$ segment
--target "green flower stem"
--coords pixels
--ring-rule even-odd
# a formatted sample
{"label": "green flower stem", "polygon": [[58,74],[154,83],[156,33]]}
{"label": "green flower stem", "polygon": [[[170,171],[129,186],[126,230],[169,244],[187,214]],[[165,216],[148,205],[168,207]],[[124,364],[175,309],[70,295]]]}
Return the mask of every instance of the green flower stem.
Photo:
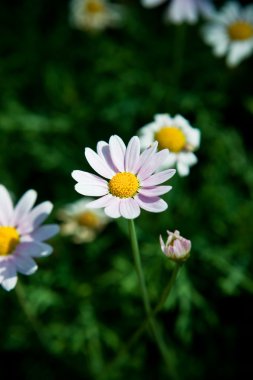
{"label": "green flower stem", "polygon": [[[114,366],[118,364],[123,357],[138,340],[144,332],[149,322],[149,317],[143,323],[134,333],[124,346],[119,350],[118,354],[112,362],[108,366],[105,370],[100,378],[102,379],[107,377],[111,371]],[[157,313],[161,310],[164,304],[168,298],[175,283],[179,272],[183,264],[181,263],[176,263],[169,281],[160,298],[160,299],[155,308],[151,313],[151,317],[155,317]]]}
{"label": "green flower stem", "polygon": [[140,284],[144,305],[149,325],[153,333],[155,339],[167,366],[169,370],[171,369],[169,356],[167,348],[163,340],[157,325],[151,308],[148,294],[142,267],[141,261],[138,244],[135,228],[134,221],[129,219],[129,231],[130,235],[131,243],[136,269]]}
{"label": "green flower stem", "polygon": [[26,299],[25,295],[25,291],[19,279],[18,282],[15,288],[16,295],[19,303],[25,315],[33,329],[39,341],[42,345],[43,347],[47,349],[47,346],[46,339],[42,333],[42,327],[36,317],[33,310],[32,309]]}

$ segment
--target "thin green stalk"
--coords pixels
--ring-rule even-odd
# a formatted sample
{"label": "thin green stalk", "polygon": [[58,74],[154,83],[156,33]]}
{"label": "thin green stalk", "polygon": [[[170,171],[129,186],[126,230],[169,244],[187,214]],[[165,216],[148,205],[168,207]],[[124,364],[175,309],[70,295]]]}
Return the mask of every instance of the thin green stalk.
{"label": "thin green stalk", "polygon": [[156,322],[154,316],[153,316],[146,285],[142,267],[141,261],[138,244],[135,228],[134,221],[129,219],[129,231],[134,260],[136,269],[140,284],[143,300],[144,306],[146,313],[149,325],[153,333],[154,337],[164,359],[168,369],[171,371],[171,366],[167,348],[165,343],[163,340]]}
{"label": "thin green stalk", "polygon": [[[114,359],[102,373],[101,379],[106,378],[109,374],[114,366],[119,363],[124,356],[130,349],[138,340],[147,328],[149,321],[150,317],[145,320],[142,324],[134,333],[125,345],[119,350],[118,355]],[[155,308],[152,311],[150,316],[154,318],[156,315],[162,308],[169,296],[174,284],[175,284],[179,271],[183,264],[176,263],[172,273],[171,277],[158,302]]]}

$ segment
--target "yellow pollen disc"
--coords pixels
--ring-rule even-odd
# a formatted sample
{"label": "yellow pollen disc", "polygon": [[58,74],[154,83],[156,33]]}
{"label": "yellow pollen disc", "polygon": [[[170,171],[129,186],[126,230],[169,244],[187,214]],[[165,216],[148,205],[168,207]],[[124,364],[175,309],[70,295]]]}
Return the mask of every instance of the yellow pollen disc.
{"label": "yellow pollen disc", "polygon": [[185,147],[186,143],[186,138],[183,132],[177,127],[167,127],[165,126],[159,130],[155,133],[154,138],[158,141],[159,149],[168,149],[172,152],[176,152],[175,153],[180,151]]}
{"label": "yellow pollen disc", "polygon": [[137,192],[139,188],[139,182],[136,176],[133,174],[129,172],[120,172],[122,173],[117,173],[109,182],[109,192],[113,195],[122,198],[129,198],[134,196]]}
{"label": "yellow pollen disc", "polygon": [[85,11],[89,12],[90,13],[98,13],[103,12],[105,8],[103,2],[98,0],[88,0],[88,1],[85,5]]}
{"label": "yellow pollen disc", "polygon": [[246,40],[252,37],[253,37],[253,25],[245,21],[236,21],[228,26],[228,33],[231,39],[234,40],[239,40],[241,41]]}
{"label": "yellow pollen disc", "polygon": [[87,228],[95,229],[100,226],[100,221],[97,215],[91,211],[86,211],[79,215],[78,216],[77,221],[80,226],[89,227]]}
{"label": "yellow pollen disc", "polygon": [[6,256],[12,253],[18,244],[20,240],[20,238],[19,234],[15,228],[14,227],[4,226],[0,226],[0,256]]}

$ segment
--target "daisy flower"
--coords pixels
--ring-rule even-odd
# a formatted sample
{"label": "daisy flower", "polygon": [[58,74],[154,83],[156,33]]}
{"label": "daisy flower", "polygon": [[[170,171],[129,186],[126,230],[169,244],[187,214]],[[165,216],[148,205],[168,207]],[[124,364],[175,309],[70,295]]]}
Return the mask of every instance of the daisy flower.
{"label": "daisy flower", "polygon": [[186,119],[179,115],[172,117],[168,114],[157,114],[154,121],[141,128],[139,132],[141,144],[141,148],[145,148],[157,140],[159,149],[169,149],[170,153],[164,161],[161,168],[163,168],[176,166],[180,176],[185,176],[189,174],[189,168],[193,165],[197,163],[197,158],[193,151],[199,147],[200,141],[200,132],[197,128],[192,128]]}
{"label": "daisy flower", "polygon": [[182,262],[186,260],[187,260],[190,255],[191,245],[191,241],[180,236],[180,232],[177,230],[173,231],[175,232],[167,231],[168,235],[168,237],[166,242],[165,244],[161,236],[160,237],[160,242],[161,248],[164,254],[170,259],[177,262]]}
{"label": "daisy flower", "polygon": [[218,13],[214,14],[209,23],[202,29],[204,41],[213,47],[213,51],[216,56],[223,56],[227,55],[227,59],[226,61],[228,66],[233,67],[239,64],[244,59],[251,55],[253,51],[253,5],[250,5],[242,7],[239,3],[233,2],[227,2]]}
{"label": "daisy flower", "polygon": [[120,22],[122,18],[122,10],[120,5],[112,4],[105,0],[72,0],[70,4],[70,21],[73,26],[81,30],[88,31],[99,31],[103,30],[108,27],[117,26]]}
{"label": "daisy flower", "polygon": [[100,197],[97,200],[90,202],[87,206],[94,208],[104,208],[106,215],[115,218],[123,217],[127,219],[133,219],[139,216],[141,208],[151,212],[163,212],[167,207],[167,203],[158,196],[168,192],[172,186],[157,186],[166,181],[175,174],[175,170],[156,171],[167,158],[168,160],[169,152],[167,149],[157,152],[157,142],[154,143],[140,154],[140,142],[137,136],[132,137],[127,146],[124,143],[120,137],[114,135],[109,139],[109,144],[103,141],[98,142],[97,147],[97,153],[89,148],[85,148],[85,156],[90,166],[102,177],[78,170],[73,171],[72,176],[78,183],[75,186],[76,191],[83,195]]}
{"label": "daisy flower", "polygon": [[[179,24],[185,22],[192,24],[197,22],[200,14],[205,17],[209,17],[213,12],[213,6],[211,1],[207,0],[172,0],[166,9],[165,16],[165,20],[169,20],[173,23]],[[141,0],[143,7],[154,7],[166,2],[168,0]]]}
{"label": "daisy flower", "polygon": [[32,209],[38,194],[33,190],[29,190],[24,194],[15,207],[14,207],[10,196],[6,188],[0,184],[0,283],[4,289],[8,291],[14,288],[17,282],[17,272],[27,275],[33,274],[38,268],[33,258],[46,256],[52,253],[52,247],[43,241],[58,233],[59,227],[53,223],[45,226],[40,226],[50,213],[53,205],[49,202],[43,202]]}
{"label": "daisy flower", "polygon": [[73,242],[78,244],[79,243],[90,242],[94,240],[99,232],[106,226],[110,219],[101,209],[94,209],[87,207],[88,203],[92,201],[92,198],[85,198],[69,204],[62,208],[58,211],[58,215],[59,219],[63,221],[61,227],[61,231],[62,235],[72,236]]}

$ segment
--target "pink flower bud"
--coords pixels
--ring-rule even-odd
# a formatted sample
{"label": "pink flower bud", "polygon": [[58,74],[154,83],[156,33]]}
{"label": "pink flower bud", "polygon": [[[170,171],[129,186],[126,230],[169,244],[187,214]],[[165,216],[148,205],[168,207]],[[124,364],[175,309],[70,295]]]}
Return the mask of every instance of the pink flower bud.
{"label": "pink flower bud", "polygon": [[160,242],[161,248],[164,254],[170,259],[176,262],[182,262],[186,260],[187,260],[190,255],[191,245],[191,241],[180,236],[180,232],[176,229],[174,233],[169,231],[167,231],[168,235],[168,238],[166,244],[164,242],[160,234]]}

